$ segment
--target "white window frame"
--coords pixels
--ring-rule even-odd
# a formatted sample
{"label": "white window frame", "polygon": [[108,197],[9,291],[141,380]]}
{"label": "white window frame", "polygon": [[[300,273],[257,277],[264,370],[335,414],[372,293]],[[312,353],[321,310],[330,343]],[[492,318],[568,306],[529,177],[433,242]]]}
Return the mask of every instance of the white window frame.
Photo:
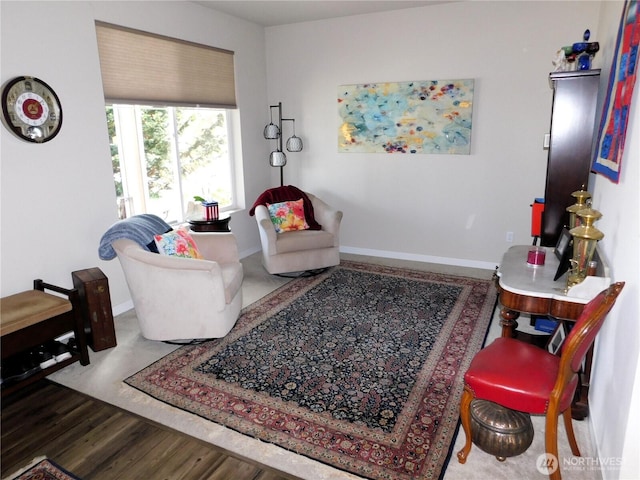
{"label": "white window frame", "polygon": [[[149,198],[146,162],[142,129],[141,112],[143,108],[167,108],[170,112],[170,120],[171,164],[175,177],[175,184],[179,197],[177,218],[162,218],[170,224],[178,224],[187,221],[189,217],[197,213],[200,207],[194,202],[187,201],[186,206],[184,196],[182,192],[182,177],[180,173],[180,159],[177,142],[176,108],[194,108],[189,106],[159,106],[120,104],[108,104],[107,107],[112,107],[114,112],[114,124],[116,136],[112,141],[117,144],[123,193],[122,197],[118,201],[119,217],[129,217],[136,214],[149,213],[147,202]],[[220,212],[224,213],[238,209],[237,182],[237,162],[235,157],[234,118],[235,110],[222,108],[213,109],[225,111],[225,120],[227,144],[230,194],[231,198],[230,204],[220,204]],[[207,192],[201,192],[200,196],[205,196]],[[129,115],[122,115],[129,110]]]}

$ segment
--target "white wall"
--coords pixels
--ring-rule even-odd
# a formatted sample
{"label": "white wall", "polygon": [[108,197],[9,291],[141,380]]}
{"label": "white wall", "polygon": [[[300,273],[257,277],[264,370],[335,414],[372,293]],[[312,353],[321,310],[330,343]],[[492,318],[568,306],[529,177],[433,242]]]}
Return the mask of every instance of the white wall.
{"label": "white wall", "polygon": [[[515,233],[515,243],[530,244],[531,202],[544,194],[547,152],[543,148],[543,135],[549,131],[552,94],[548,79],[555,53],[560,47],[580,40],[587,26],[597,40],[598,2],[582,2],[577,9],[574,2],[482,2],[464,2],[267,28],[268,95],[271,102],[283,101],[286,116],[296,117],[296,132],[306,140],[304,152],[289,155],[284,180],[316,193],[345,211],[340,234],[342,250],[404,256],[447,263],[464,263],[493,268],[509,245],[505,240],[507,230]],[[337,91],[340,84],[457,78],[475,78],[475,87],[471,155],[422,155],[337,153]]]}
{"label": "white wall", "polygon": [[[22,142],[1,127],[0,188],[1,296],[31,288],[34,277],[71,287],[70,271],[97,266],[109,277],[114,306],[130,301],[118,262],[101,262],[96,254],[101,234],[117,219],[94,25],[96,19],[236,51],[236,82],[241,116],[243,165],[247,208],[265,188],[279,184],[278,170],[268,167],[269,144],[261,137],[270,104],[283,100],[286,117],[295,117],[298,134],[305,139],[305,151],[289,155],[284,181],[311,190],[345,211],[342,244],[345,250],[483,266],[497,264],[506,248],[505,231],[514,231],[516,243],[529,243],[530,202],[545,191],[546,152],[541,148],[543,134],[548,131],[551,99],[548,76],[556,49],[580,39],[587,26],[604,51],[596,57],[595,67],[608,68],[622,2],[549,2],[465,2],[266,29],[186,2],[0,2],[1,30],[0,83],[24,74],[38,76],[54,87],[62,102],[65,120],[59,136],[42,146]],[[592,422],[601,458],[622,458],[622,468],[603,472],[606,478],[637,478],[640,423],[636,407],[640,394],[638,359],[640,328],[638,323],[639,233],[638,113],[636,92],[628,133],[622,179],[616,186],[599,176],[593,181],[594,205],[605,214],[598,227],[607,234],[601,245],[616,279],[628,283],[599,338],[591,394]],[[457,156],[337,154],[337,85],[366,82],[437,79],[476,78],[472,155]],[[259,243],[254,220],[243,209],[231,219],[242,252],[256,251]]]}
{"label": "white wall", "polygon": [[[246,194],[242,201],[250,206],[255,198],[270,185],[270,168],[264,160],[269,148],[260,136],[267,114],[264,29],[254,24],[227,16],[188,2],[19,2],[1,1],[0,5],[2,41],[1,48],[1,84],[17,76],[30,75],[43,79],[57,92],[63,107],[63,126],[57,137],[39,146],[19,140],[4,128],[0,128],[1,152],[1,296],[32,288],[33,278],[71,288],[71,271],[98,266],[108,276],[114,308],[127,303],[130,298],[118,260],[102,261],[98,259],[97,250],[101,236],[117,217],[94,21],[99,20],[223,48],[235,51],[237,98],[241,116],[243,164]],[[232,216],[231,225],[237,236],[241,251],[256,251],[259,242],[254,220],[243,210]]]}
{"label": "white wall", "polygon": [[[590,395],[590,405],[593,413],[592,423],[600,456],[603,460],[614,461],[623,460],[622,468],[605,469],[602,476],[606,479],[622,478],[632,480],[640,479],[640,417],[638,411],[640,396],[640,327],[639,321],[640,235],[640,112],[637,105],[640,94],[640,85],[636,83],[630,115],[620,180],[616,185],[601,175],[595,175],[593,205],[605,215],[597,224],[598,228],[605,233],[605,237],[600,243],[616,281],[627,281],[624,290],[603,328],[598,340],[594,358],[593,385]],[[608,80],[623,3],[604,1],[602,5],[599,28],[603,60],[603,77]],[[606,90],[606,82],[601,82],[599,100],[602,105]]]}
{"label": "white wall", "polygon": [[[385,13],[267,28],[268,97],[271,103],[283,100],[286,116],[296,117],[296,133],[305,139],[305,151],[290,155],[284,180],[320,195],[345,211],[340,238],[343,251],[347,251],[484,266],[498,263],[509,244],[505,242],[505,231],[515,231],[515,243],[530,243],[530,202],[545,193],[546,151],[542,149],[543,134],[548,131],[552,93],[547,80],[557,48],[580,40],[587,26],[603,50],[595,57],[594,68],[603,68],[601,91],[606,86],[623,1],[598,2],[562,2],[464,2]],[[600,245],[616,280],[626,280],[626,287],[599,337],[594,362],[590,418],[599,455],[604,462],[622,463],[602,471],[605,478],[640,478],[640,419],[636,408],[640,397],[639,371],[640,331],[638,312],[640,190],[638,164],[640,139],[636,91],[620,183],[616,186],[600,176],[592,176],[590,188],[594,195],[594,206],[605,215],[597,226],[607,235]],[[337,154],[337,86],[344,84],[451,78],[476,78],[471,156]]]}

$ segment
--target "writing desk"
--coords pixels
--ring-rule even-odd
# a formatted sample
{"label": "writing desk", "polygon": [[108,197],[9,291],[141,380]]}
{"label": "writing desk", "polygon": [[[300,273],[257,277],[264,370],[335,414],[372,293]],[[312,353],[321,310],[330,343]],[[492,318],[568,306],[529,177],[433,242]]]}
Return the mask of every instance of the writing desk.
{"label": "writing desk", "polygon": [[[580,284],[566,291],[567,273],[554,282],[559,263],[552,248],[546,248],[545,264],[538,266],[527,265],[527,254],[531,246],[523,245],[516,245],[507,250],[496,273],[499,301],[502,306],[501,313],[502,337],[518,337],[517,320],[521,313],[552,317],[561,321],[576,321],[587,303],[610,284],[609,271],[598,256],[599,265],[598,272],[602,276],[588,277]],[[577,419],[583,419],[588,413],[588,405],[587,401],[592,353],[590,349],[580,384],[580,400],[572,406],[572,416]]]}

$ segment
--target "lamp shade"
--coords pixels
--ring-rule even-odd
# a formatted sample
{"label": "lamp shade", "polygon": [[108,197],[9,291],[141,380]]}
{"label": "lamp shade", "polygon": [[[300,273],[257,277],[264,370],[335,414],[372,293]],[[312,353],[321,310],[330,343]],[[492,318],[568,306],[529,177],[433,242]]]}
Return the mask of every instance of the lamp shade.
{"label": "lamp shade", "polygon": [[270,165],[273,167],[281,167],[285,166],[287,161],[285,153],[281,151],[277,150],[276,151],[272,151],[270,155]]}
{"label": "lamp shade", "polygon": [[299,152],[303,150],[303,144],[302,139],[294,134],[294,135],[289,138],[286,143],[286,147],[289,152]]}
{"label": "lamp shade", "polygon": [[270,123],[265,126],[264,131],[264,138],[267,139],[276,139],[278,138],[280,134],[280,130],[278,126],[274,123]]}

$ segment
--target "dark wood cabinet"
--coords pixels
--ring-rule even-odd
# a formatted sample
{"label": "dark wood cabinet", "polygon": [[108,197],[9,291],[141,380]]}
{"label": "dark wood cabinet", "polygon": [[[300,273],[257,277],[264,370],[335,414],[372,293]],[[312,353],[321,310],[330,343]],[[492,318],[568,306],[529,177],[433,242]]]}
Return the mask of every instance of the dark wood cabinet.
{"label": "dark wood cabinet", "polygon": [[580,189],[584,185],[587,189],[591,164],[595,117],[600,75],[600,70],[579,71],[551,73],[549,81],[554,92],[552,108],[550,137],[545,192],[545,205],[542,217],[541,246],[555,246],[564,225],[568,224],[567,207],[575,203],[571,193]]}

